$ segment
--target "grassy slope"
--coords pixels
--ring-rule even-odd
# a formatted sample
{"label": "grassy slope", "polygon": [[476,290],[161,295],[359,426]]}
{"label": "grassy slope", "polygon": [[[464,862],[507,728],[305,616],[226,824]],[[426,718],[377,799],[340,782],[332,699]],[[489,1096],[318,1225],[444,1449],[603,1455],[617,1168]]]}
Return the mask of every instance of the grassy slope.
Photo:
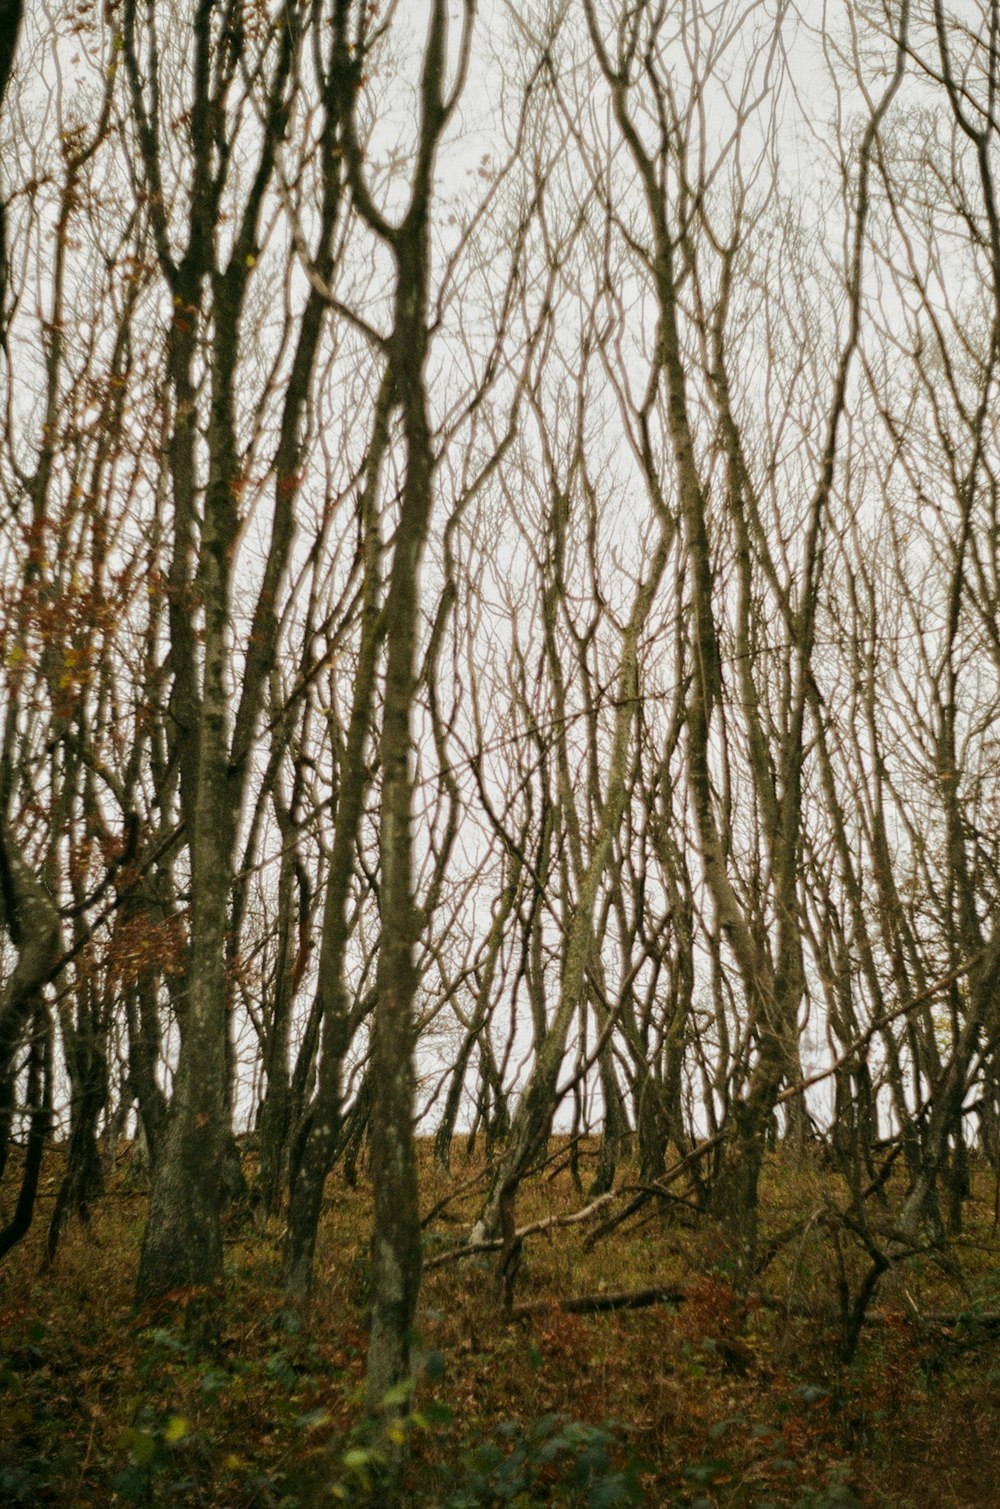
{"label": "grassy slope", "polygon": [[[504,1324],[488,1258],[437,1267],[425,1277],[419,1344],[426,1356],[415,1405],[409,1503],[421,1505],[468,1503],[612,1503],[616,1471],[630,1462],[633,1502],[727,1506],[868,1504],[920,1508],[1000,1505],[1000,1343],[989,1328],[913,1322],[904,1312],[997,1310],[1000,1287],[990,1193],[983,1180],[948,1272],[929,1256],[908,1261],[902,1283],[887,1288],[849,1368],[839,1362],[838,1264],[823,1212],[846,1197],[834,1176],[775,1162],[767,1171],[765,1227],[772,1232],[806,1221],[761,1279],[767,1304],[741,1304],[727,1284],[712,1224],[682,1210],[644,1214],[585,1253],[582,1227],[556,1230],[528,1242],[515,1296],[518,1304],[657,1285],[683,1284],[684,1304],[589,1315],[566,1314],[550,1303],[528,1319]],[[295,1507],[364,1499],[365,1448],[357,1432],[363,1352],[369,1193],[332,1179],[319,1256],[318,1301],[309,1335],[289,1329],[280,1311],[280,1224],[258,1233],[246,1217],[233,1212],[227,1243],[228,1283],[219,1338],[207,1352],[185,1340],[185,1316],[195,1297],[181,1293],[159,1313],[133,1311],[130,1301],[145,1202],[115,1183],[87,1230],[73,1229],[50,1272],[41,1266],[46,1200],[34,1231],[0,1273],[0,1503],[96,1506],[125,1503]],[[528,1189],[518,1211],[519,1223],[584,1204],[558,1159]],[[429,1257],[459,1241],[476,1200],[474,1191],[456,1199],[428,1229]],[[426,1209],[470,1174],[458,1157],[452,1181],[427,1163],[423,1183]],[[848,1236],[841,1241],[847,1279],[855,1289],[868,1261]],[[610,1427],[612,1444],[571,1432],[551,1417]],[[469,1454],[486,1440],[498,1449],[472,1463]],[[526,1455],[537,1470],[533,1488],[519,1462]]]}

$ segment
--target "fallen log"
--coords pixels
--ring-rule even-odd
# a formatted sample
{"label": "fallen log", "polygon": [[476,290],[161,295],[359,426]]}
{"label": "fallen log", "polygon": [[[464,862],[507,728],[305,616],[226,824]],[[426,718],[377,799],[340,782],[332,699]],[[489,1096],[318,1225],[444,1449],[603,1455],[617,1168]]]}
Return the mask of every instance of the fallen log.
{"label": "fallen log", "polygon": [[551,1298],[523,1303],[512,1307],[509,1318],[516,1320],[524,1319],[553,1310],[574,1314],[600,1313],[623,1309],[635,1309],[660,1304],[682,1304],[687,1298],[686,1289],[679,1284],[634,1290],[611,1292],[607,1291],[558,1299]]}

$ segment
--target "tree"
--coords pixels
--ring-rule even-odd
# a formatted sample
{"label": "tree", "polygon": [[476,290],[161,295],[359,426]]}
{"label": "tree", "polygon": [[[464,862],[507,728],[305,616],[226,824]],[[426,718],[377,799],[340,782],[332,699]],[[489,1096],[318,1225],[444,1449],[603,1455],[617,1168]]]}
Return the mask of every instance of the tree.
{"label": "tree", "polygon": [[[168,750],[180,773],[180,805],[190,866],[190,939],[180,1049],[164,1144],[155,1167],[151,1206],[138,1279],[139,1294],[147,1298],[184,1284],[214,1284],[222,1272],[219,1172],[230,1127],[227,1076],[228,991],[225,938],[238,823],[253,766],[252,751],[277,646],[280,601],[293,549],[295,503],[301,488],[309,391],[328,304],[314,283],[287,317],[290,350],[271,430],[260,433],[273,394],[270,372],[258,384],[256,421],[242,391],[247,298],[266,256],[264,216],[279,154],[299,93],[307,37],[316,19],[308,5],[284,8],[275,25],[256,26],[241,6],[205,0],[196,9],[189,38],[170,36],[168,8],[152,7],[142,19],[127,7],[120,37],[128,84],[127,105],[169,315],[165,336],[169,388],[166,437],[172,535],[166,580],[169,630]],[[327,66],[321,52],[313,55],[321,103],[315,161],[320,209],[310,256],[322,281],[331,275],[342,194],[340,127],[342,84],[337,56]],[[247,631],[238,654],[232,642],[234,581],[256,465],[273,482],[269,540]],[[167,178],[167,100],[186,118],[186,181],[180,194]],[[257,112],[249,161],[241,164],[248,112]],[[201,393],[206,393],[206,424],[198,424]],[[231,707],[237,674],[241,693]]]}

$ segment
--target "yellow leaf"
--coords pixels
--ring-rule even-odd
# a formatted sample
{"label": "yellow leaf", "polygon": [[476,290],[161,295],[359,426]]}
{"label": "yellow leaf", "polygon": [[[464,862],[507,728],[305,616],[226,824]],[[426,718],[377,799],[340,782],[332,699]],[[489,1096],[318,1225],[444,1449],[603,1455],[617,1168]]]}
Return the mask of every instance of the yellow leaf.
{"label": "yellow leaf", "polygon": [[187,1434],[188,1422],[183,1416],[172,1416],[167,1422],[163,1434],[164,1441],[171,1444],[177,1442]]}

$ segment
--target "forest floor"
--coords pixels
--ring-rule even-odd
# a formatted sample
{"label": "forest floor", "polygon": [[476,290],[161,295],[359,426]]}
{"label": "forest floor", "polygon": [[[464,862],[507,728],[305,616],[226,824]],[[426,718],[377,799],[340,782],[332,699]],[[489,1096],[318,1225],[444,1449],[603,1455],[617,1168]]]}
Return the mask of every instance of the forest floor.
{"label": "forest floor", "polygon": [[[425,1273],[420,1310],[418,1383],[407,1413],[410,1459],[406,1503],[452,1509],[497,1505],[686,1505],[703,1509],[870,1505],[906,1509],[1000,1506],[1000,1253],[991,1186],[977,1172],[962,1235],[951,1241],[945,1261],[932,1251],[910,1257],[876,1292],[853,1358],[844,1361],[845,1316],[871,1264],[863,1245],[830,1217],[848,1204],[846,1186],[814,1163],[791,1165],[777,1156],[767,1167],[762,1212],[763,1237],[795,1227],[746,1300],[729,1283],[716,1226],[681,1202],[655,1202],[587,1251],[583,1243],[594,1222],[551,1229],[526,1240],[510,1317],[505,1315],[491,1256],[442,1262]],[[134,1309],[131,1298],[146,1201],[116,1174],[87,1227],[73,1226],[49,1269],[43,1263],[45,1224],[57,1178],[49,1178],[33,1231],[0,1269],[0,1503],[26,1506],[152,1504],[272,1509],[364,1502],[372,1456],[360,1431],[371,1196],[364,1180],[350,1190],[336,1173],[330,1180],[319,1251],[316,1305],[308,1329],[297,1328],[281,1308],[281,1223],[234,1209],[228,1217],[226,1286],[212,1345],[194,1345],[184,1318],[193,1296],[180,1292],[156,1312]],[[450,1176],[433,1165],[427,1148],[422,1182],[425,1211],[456,1195],[426,1226],[426,1263],[459,1245],[475,1209],[478,1188],[460,1189],[477,1170],[457,1155]],[[556,1144],[554,1160],[526,1187],[518,1207],[519,1225],[586,1205]],[[639,1307],[571,1314],[559,1302],[653,1288],[673,1297]]]}

